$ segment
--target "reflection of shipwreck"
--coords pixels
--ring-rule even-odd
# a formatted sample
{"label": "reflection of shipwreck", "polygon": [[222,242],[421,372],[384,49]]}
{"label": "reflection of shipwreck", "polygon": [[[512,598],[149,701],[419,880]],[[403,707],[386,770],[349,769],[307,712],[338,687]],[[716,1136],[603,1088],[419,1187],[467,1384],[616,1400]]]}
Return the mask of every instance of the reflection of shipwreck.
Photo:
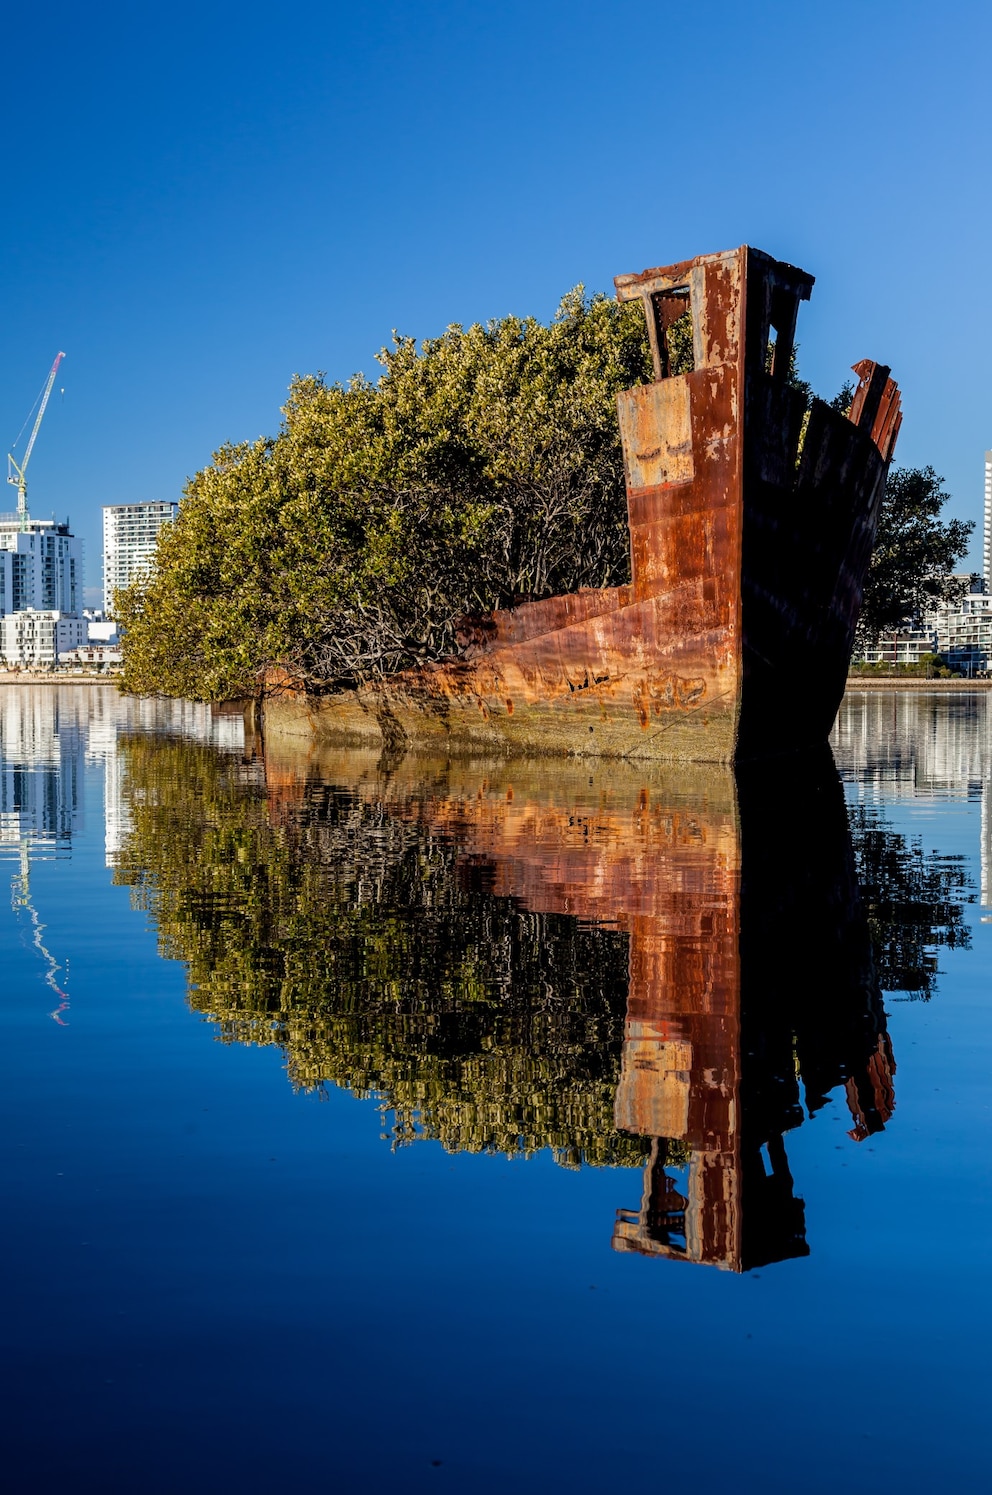
{"label": "reflection of shipwreck", "polygon": [[[855,1141],[882,1130],[894,1107],[894,1064],[857,882],[841,787],[831,766],[770,785],[744,776],[738,782],[739,832],[736,863],[721,876],[712,858],[696,858],[694,897],[685,899],[680,920],[656,932],[659,966],[650,982],[634,981],[634,956],[622,1071],[616,1104],[617,1126],[654,1137],[640,1209],[618,1212],[614,1247],[741,1270],[807,1253],[803,1203],[795,1197],[783,1136],[804,1120],[800,1078],[810,1116],[824,1105],[829,1090],[843,1081]],[[767,833],[775,807],[784,799],[801,830],[784,873],[781,842]],[[686,1183],[665,1169],[672,1139],[689,1146]]]}
{"label": "reflection of shipwreck", "polygon": [[746,247],[618,279],[619,298],[643,300],[653,355],[655,381],[621,393],[618,404],[627,475],[632,573],[630,585],[545,599],[475,620],[462,631],[463,656],[317,699],[286,689],[265,704],[269,731],[419,746],[446,741],[506,752],[546,752],[723,762],[825,742],[843,693],[884,481],[900,421],[898,392],[887,369],[865,360],[854,368],[860,380],[849,416],[815,400],[807,419],[805,395],[789,383],[798,305],[810,295],[813,277]]}
{"label": "reflection of shipwreck", "polygon": [[[383,805],[393,815],[416,820],[460,847],[466,873],[527,909],[621,929],[629,936],[627,1012],[615,1112],[617,1128],[647,1140],[649,1154],[640,1209],[619,1211],[614,1247],[740,1270],[806,1253],[803,1203],[795,1197],[782,1136],[824,1105],[828,1092],[844,1085],[856,1140],[880,1130],[892,1113],[894,1068],[857,881],[842,789],[831,761],[801,762],[795,774],[751,776],[726,770],[567,763],[403,760],[384,774],[374,755],[319,753],[308,775]],[[275,813],[284,814],[305,788],[299,763],[267,747],[266,778]],[[768,832],[786,803],[795,832],[787,842]],[[688,1160],[686,1182],[674,1171]]]}

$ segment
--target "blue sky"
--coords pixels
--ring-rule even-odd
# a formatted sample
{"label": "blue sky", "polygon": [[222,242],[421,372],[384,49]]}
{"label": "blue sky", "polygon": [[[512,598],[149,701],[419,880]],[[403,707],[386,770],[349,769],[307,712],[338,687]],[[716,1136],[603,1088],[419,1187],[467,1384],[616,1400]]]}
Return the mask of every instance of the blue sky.
{"label": "blue sky", "polygon": [[571,285],[610,290],[613,275],[749,241],[816,274],[817,286],[800,320],[801,370],[823,394],[836,392],[851,362],[866,355],[890,363],[905,392],[900,461],[933,465],[947,478],[956,514],[980,518],[983,452],[992,445],[992,207],[989,118],[992,7],[975,3],[705,3],[693,8],[551,0],[473,6],[438,0],[297,4],[68,5],[59,1],[6,18],[5,229],[0,247],[4,350],[0,373],[0,441],[7,451],[58,349],[68,357],[30,467],[32,512],[68,514],[87,543],[89,585],[98,587],[100,504],[175,496],[220,443],[273,432],[293,372],[375,373],[374,355],[394,327],[416,336],[510,312],[548,317]]}

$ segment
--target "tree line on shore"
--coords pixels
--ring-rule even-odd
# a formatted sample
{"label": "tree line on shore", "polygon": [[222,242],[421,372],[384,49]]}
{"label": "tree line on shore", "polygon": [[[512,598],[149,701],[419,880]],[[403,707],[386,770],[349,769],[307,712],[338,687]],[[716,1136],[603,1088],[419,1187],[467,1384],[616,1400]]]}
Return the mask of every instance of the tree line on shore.
{"label": "tree line on shore", "polygon": [[[375,383],[358,374],[345,386],[312,374],[294,379],[277,436],[222,447],[187,486],[177,520],[160,533],[153,569],[115,597],[124,639],[123,687],[130,692],[219,700],[255,695],[266,670],[278,664],[317,688],[353,684],[453,652],[458,617],[540,597],[630,580],[623,458],[616,416],[616,393],[653,377],[641,307],[584,294],[580,286],[565,296],[550,324],[513,316],[466,328],[455,326],[422,343],[398,335],[378,356],[383,371]],[[869,639],[953,595],[952,570],[965,551],[972,525],[941,516],[948,495],[930,467],[890,473],[865,600],[861,632]]]}

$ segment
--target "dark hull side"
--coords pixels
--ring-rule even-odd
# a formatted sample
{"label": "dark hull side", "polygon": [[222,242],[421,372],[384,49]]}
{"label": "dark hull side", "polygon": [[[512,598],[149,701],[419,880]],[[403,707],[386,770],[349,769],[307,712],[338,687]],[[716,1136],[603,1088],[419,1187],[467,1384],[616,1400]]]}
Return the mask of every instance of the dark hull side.
{"label": "dark hull side", "polygon": [[[323,697],[273,677],[265,709],[266,730],[280,734],[378,746],[728,763],[745,758],[798,751],[825,742],[842,697],[889,458],[899,424],[899,395],[885,368],[866,362],[856,367],[861,382],[849,417],[817,401],[805,423],[805,400],[788,382],[798,303],[809,296],[812,277],[748,247],[617,280],[618,295],[644,303],[655,366],[655,381],[621,393],[617,405],[626,466],[632,578],[629,586],[552,598],[494,614],[465,629],[460,657]],[[692,369],[673,373],[666,338],[676,318],[692,321]]]}
{"label": "dark hull side", "polygon": [[[736,757],[744,759],[826,743],[843,696],[888,467],[870,434],[817,400],[811,411],[801,455],[779,439],[782,427],[759,419],[747,448],[742,583],[742,688]],[[780,395],[802,403],[794,390],[784,389]]]}

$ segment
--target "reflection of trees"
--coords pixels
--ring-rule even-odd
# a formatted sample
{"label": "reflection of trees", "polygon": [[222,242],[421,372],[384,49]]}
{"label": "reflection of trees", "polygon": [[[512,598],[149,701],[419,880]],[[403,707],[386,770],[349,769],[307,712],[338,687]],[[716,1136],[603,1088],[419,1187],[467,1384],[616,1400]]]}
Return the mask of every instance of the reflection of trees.
{"label": "reflection of trees", "polygon": [[[692,790],[685,776],[642,785],[642,772],[615,766],[594,783],[586,772],[513,770],[516,784],[442,771],[428,792],[416,766],[347,790],[308,782],[270,762],[267,774],[188,741],[140,736],[122,743],[131,828],[117,874],[156,921],[163,954],[186,962],[192,1007],[216,1023],[224,1041],[279,1045],[293,1083],[307,1090],[329,1083],[384,1099],[395,1143],[434,1137],[451,1149],[513,1154],[550,1146],[562,1163],[639,1163],[652,1150],[647,1202],[623,1221],[623,1240],[635,1250],[678,1233],[663,1167],[694,1159],[686,1214],[700,1258],[748,1264],[806,1249],[781,1138],[843,1084],[858,1138],[878,1132],[892,1114],[894,1066],[879,986],[932,992],[934,947],[965,942],[966,874],[960,862],[925,854],[864,808],[853,811],[854,852],[841,787],[831,764],[798,766],[793,779],[760,771]],[[327,770],[331,782],[350,781],[351,760]],[[780,819],[784,804],[802,836],[790,836]],[[874,923],[874,957],[865,912]]]}
{"label": "reflection of trees", "polygon": [[919,839],[910,840],[886,827],[877,808],[858,803],[849,812],[859,881],[869,923],[879,985],[886,992],[904,992],[928,1000],[936,990],[937,948],[969,948],[970,932],[965,921],[964,904],[974,899],[964,858],[925,851]]}
{"label": "reflection of trees", "polygon": [[531,913],[486,891],[485,868],[457,867],[455,847],[424,828],[346,793],[313,785],[295,812],[270,817],[263,787],[242,765],[189,742],[136,737],[123,743],[132,828],[119,859],[117,880],[130,886],[134,903],[154,916],[163,955],[187,963],[191,1005],[217,1023],[225,1040],[281,1046],[293,1083],[310,1090],[330,1081],[361,1095],[381,1094],[393,1114],[393,1138],[437,1137],[451,1150],[487,1150],[512,1154],[550,1146],[562,1163],[640,1164],[647,1144],[615,1130],[613,1114],[627,995],[627,937],[615,931],[585,928],[564,915]]}

